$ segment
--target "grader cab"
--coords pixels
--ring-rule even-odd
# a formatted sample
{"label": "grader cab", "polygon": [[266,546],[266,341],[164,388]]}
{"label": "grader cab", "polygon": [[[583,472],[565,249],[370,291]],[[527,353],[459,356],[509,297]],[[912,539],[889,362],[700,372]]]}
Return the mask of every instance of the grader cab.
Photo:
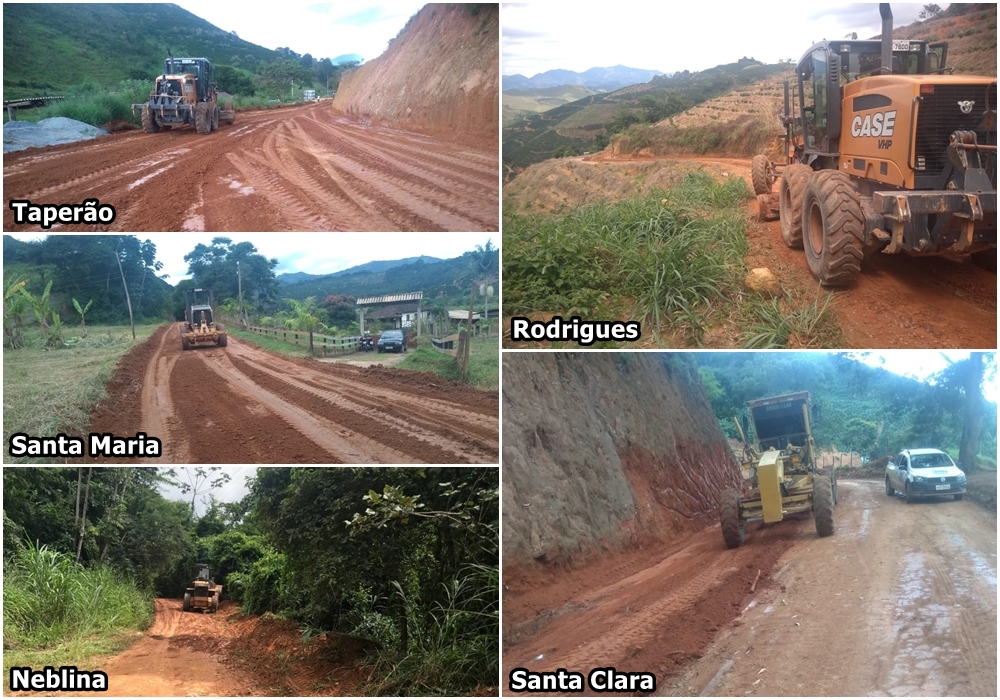
{"label": "grader cab", "polygon": [[[834,530],[833,509],[836,502],[836,472],[832,466],[825,472],[817,468],[811,426],[812,406],[809,392],[798,392],[748,402],[749,422],[734,421],[743,440],[742,477],[749,485],[747,496],[734,489],[727,489],[720,496],[720,520],[724,539],[728,548],[736,548],[744,543],[746,523],[752,521],[777,522],[792,514],[808,512],[814,517],[818,534],[822,537],[832,535]],[[749,442],[747,432],[751,426],[757,439],[755,445]]]}

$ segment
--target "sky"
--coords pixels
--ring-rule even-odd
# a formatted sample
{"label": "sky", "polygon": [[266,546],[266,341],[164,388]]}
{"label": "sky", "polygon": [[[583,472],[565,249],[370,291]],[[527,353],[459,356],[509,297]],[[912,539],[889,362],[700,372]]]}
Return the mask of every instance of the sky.
{"label": "sky", "polygon": [[[444,259],[457,257],[492,239],[494,246],[500,247],[500,238],[494,234],[466,233],[362,233],[358,234],[324,233],[190,234],[134,234],[140,240],[152,240],[157,249],[157,258],[164,266],[159,275],[168,274],[167,281],[173,285],[189,277],[184,256],[192,251],[199,242],[208,245],[215,236],[229,237],[233,242],[250,241],[264,257],[279,259],[275,274],[302,272],[320,275],[333,273],[375,260],[395,260],[423,255]],[[12,234],[20,240],[37,240],[45,237],[37,234]]]}
{"label": "sky", "polygon": [[[571,8],[562,2],[504,3],[501,11],[502,75],[522,74],[528,77],[556,68],[581,72],[593,67],[625,66],[668,73],[685,70],[698,71],[750,57],[769,64],[788,59],[798,60],[814,42],[841,38],[855,30],[861,40],[881,33],[881,22],[877,4],[847,4],[825,1],[805,3],[774,2],[770,3],[730,2],[715,4],[663,3],[629,0],[612,3],[581,3]],[[895,27],[915,22],[923,4],[892,4]]]}
{"label": "sky", "polygon": [[[235,502],[241,500],[249,491],[246,486],[246,478],[255,475],[257,467],[231,466],[220,467],[221,471],[229,475],[230,481],[219,488],[210,492],[218,502]],[[183,501],[187,503],[191,503],[191,493],[185,494],[179,488],[162,483],[157,490],[167,499]],[[193,475],[194,467],[173,467],[177,476],[173,477],[178,481],[189,483]],[[199,516],[204,515],[206,510],[207,496],[199,496],[195,503],[195,511]]]}
{"label": "sky", "polygon": [[[898,350],[894,351],[853,352],[849,353],[852,358],[874,367],[879,367],[900,375],[924,381],[930,376],[944,369],[951,363],[969,358],[969,351],[943,350]],[[986,373],[983,386],[985,399],[996,404],[998,398],[996,370],[996,364],[986,364]]]}
{"label": "sky", "polygon": [[368,5],[341,2],[320,3],[281,2],[272,4],[236,2],[229,0],[202,2],[179,0],[176,4],[225,31],[235,31],[241,39],[273,50],[279,47],[288,47],[300,54],[310,53],[315,59],[332,58],[351,53],[359,54],[367,61],[379,56],[412,16],[424,6],[423,2],[394,1]]}

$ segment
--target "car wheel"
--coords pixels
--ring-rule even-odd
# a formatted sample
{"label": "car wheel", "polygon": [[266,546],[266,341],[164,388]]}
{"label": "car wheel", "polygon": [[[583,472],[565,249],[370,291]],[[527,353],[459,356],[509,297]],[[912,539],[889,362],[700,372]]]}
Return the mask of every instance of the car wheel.
{"label": "car wheel", "polygon": [[909,484],[905,484],[904,491],[905,499],[907,503],[913,503],[916,499],[912,493]]}
{"label": "car wheel", "polygon": [[887,477],[885,481],[886,493],[887,496],[895,496],[895,489],[891,485],[889,478]]}
{"label": "car wheel", "polygon": [[963,498],[964,494],[955,494],[954,496],[954,500],[956,501],[960,501],[964,499]]}

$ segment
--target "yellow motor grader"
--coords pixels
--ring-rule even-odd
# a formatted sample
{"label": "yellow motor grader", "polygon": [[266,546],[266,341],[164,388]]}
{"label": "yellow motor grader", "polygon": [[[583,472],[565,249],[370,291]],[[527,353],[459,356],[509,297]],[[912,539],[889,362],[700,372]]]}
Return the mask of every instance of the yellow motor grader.
{"label": "yellow motor grader", "polygon": [[[733,419],[743,442],[742,476],[750,485],[749,494],[743,497],[736,489],[726,489],[720,496],[720,519],[723,536],[728,548],[736,548],[744,543],[746,522],[762,520],[766,523],[777,522],[794,513],[809,512],[814,516],[818,536],[831,536],[834,530],[833,509],[836,502],[836,472],[832,466],[822,472],[817,468],[811,427],[812,409],[809,392],[797,392],[748,402],[749,422]],[[756,444],[751,444],[746,437],[750,426],[757,438]]]}
{"label": "yellow motor grader", "polygon": [[183,611],[188,612],[192,610],[209,611],[213,613],[217,611],[222,591],[222,585],[216,585],[212,578],[209,566],[205,564],[196,564],[194,568],[194,580],[192,586],[187,588],[184,596]]}
{"label": "yellow motor grader", "polygon": [[235,110],[231,102],[220,106],[221,93],[217,92],[214,67],[207,58],[175,58],[171,55],[164,63],[164,73],[156,78],[154,88],[147,102],[132,105],[133,114],[140,113],[143,132],[152,133],[170,129],[175,126],[193,125],[198,134],[207,134],[217,129],[220,121],[231,124],[235,122]]}
{"label": "yellow motor grader", "polygon": [[213,317],[214,298],[211,289],[204,289],[185,290],[185,320],[179,324],[182,344],[182,350],[189,350],[193,346],[200,345],[213,344],[219,347],[226,347],[228,343],[228,333],[222,325],[216,323]]}

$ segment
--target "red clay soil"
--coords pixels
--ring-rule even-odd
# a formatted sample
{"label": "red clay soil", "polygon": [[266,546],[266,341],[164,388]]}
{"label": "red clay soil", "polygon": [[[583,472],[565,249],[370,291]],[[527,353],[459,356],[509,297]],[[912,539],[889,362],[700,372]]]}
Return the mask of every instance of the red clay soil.
{"label": "red clay soil", "polygon": [[717,524],[684,539],[665,544],[656,533],[632,544],[629,551],[613,554],[606,552],[580,568],[504,566],[504,620],[503,679],[517,666],[536,671],[564,669],[585,673],[593,668],[612,666],[619,671],[643,671],[655,673],[658,687],[685,669],[715,638],[719,630],[737,618],[748,603],[755,577],[757,591],[769,585],[768,576],[782,555],[799,538],[812,532],[812,521],[790,520],[768,527],[750,525],[746,545],[736,550],[727,550]]}
{"label": "red clay soil", "polygon": [[[463,145],[399,129],[361,124],[358,120],[334,114],[329,100],[275,111],[240,112],[234,125],[221,125],[218,131],[204,136],[187,127],[159,133],[121,132],[94,140],[4,154],[4,197],[44,204],[82,203],[90,197],[115,207],[118,216],[109,226],[55,225],[51,232],[86,231],[499,231],[499,156],[496,146]],[[4,231],[41,231],[38,225],[14,224],[14,211],[4,206]]]}
{"label": "red clay soil", "polygon": [[496,463],[499,455],[498,394],[457,385],[434,375],[393,369],[365,368],[280,357],[230,336],[228,348],[207,347],[181,351],[178,326],[173,324],[157,332],[121,360],[109,384],[109,398],[95,409],[91,422],[92,431],[130,437],[140,430],[163,441],[164,455],[157,461],[168,463]]}

